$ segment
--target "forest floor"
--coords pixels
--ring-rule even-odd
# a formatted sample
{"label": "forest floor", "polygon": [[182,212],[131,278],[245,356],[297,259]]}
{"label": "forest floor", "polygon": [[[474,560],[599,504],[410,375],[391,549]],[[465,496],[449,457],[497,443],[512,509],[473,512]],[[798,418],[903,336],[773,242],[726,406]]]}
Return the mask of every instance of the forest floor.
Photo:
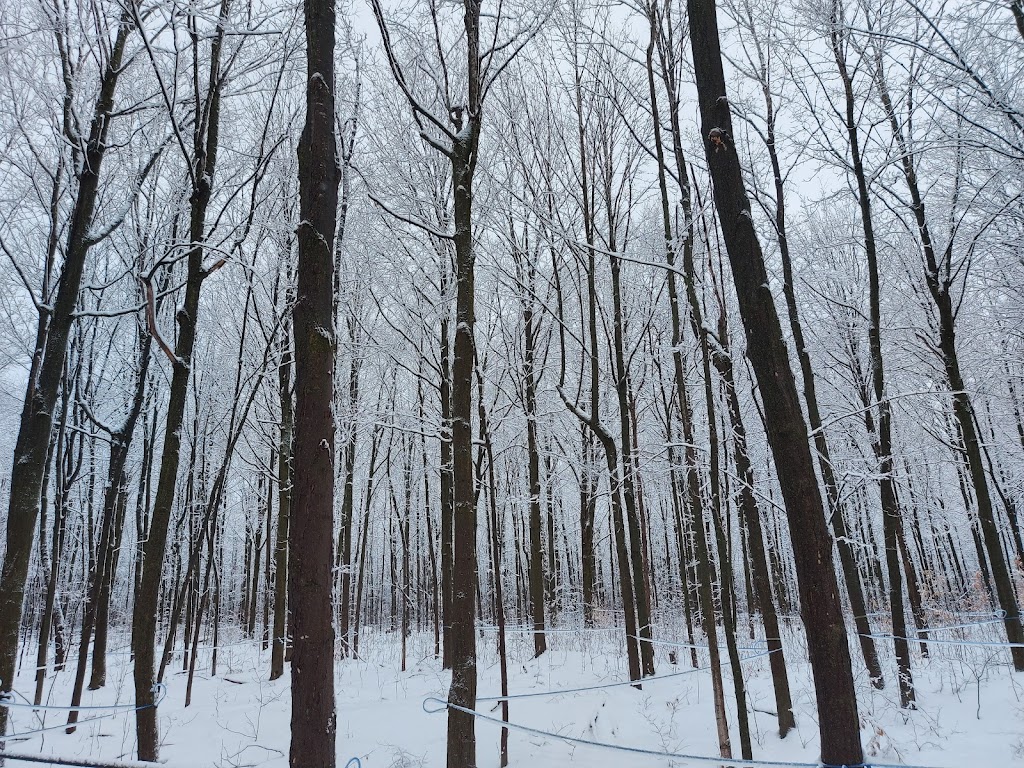
{"label": "forest floor", "polygon": [[[995,768],[1024,765],[1024,675],[1013,675],[1005,648],[932,644],[930,658],[922,659],[915,643],[914,672],[919,708],[911,713],[898,708],[891,649],[880,641],[890,683],[883,691],[874,690],[863,673],[857,678],[863,742],[870,762],[946,768]],[[268,683],[269,654],[250,640],[223,639],[216,677],[209,677],[212,650],[205,646],[199,654],[191,706],[184,706],[187,677],[179,660],[168,669],[166,698],[159,704],[162,757],[170,767],[200,766],[284,768],[287,764],[290,710],[289,675]],[[364,632],[361,659],[337,662],[338,768],[357,756],[363,768],[442,767],[445,763],[446,715],[425,712],[424,700],[447,697],[448,677],[434,657],[432,633],[415,633],[408,642],[407,671],[402,673],[398,633]],[[707,651],[698,650],[699,670],[692,671],[688,649],[675,649],[679,665],[669,663],[670,647],[657,646],[657,680],[647,680],[641,692],[626,685],[510,701],[510,722],[573,738],[713,758],[718,752]],[[525,633],[509,634],[509,689],[515,695],[614,683],[626,679],[622,630],[549,632],[549,651],[538,660],[532,658],[532,639]],[[759,642],[740,640],[748,697],[754,759],[815,764],[819,752],[814,700],[808,665],[802,661],[802,635],[791,629],[786,644],[798,728],[783,740],[778,738],[768,660]],[[134,715],[130,709],[84,711],[76,734],[63,733],[67,712],[15,709],[11,731],[23,733],[45,727],[54,729],[20,738],[9,736],[7,750],[65,756],[128,760],[134,759]],[[509,739],[510,765],[534,768],[579,765],[590,768],[725,765],[727,761],[648,756],[565,742],[559,738],[512,730]],[[85,694],[84,705],[99,706],[132,701],[131,665],[124,652],[111,654],[107,688]],[[493,632],[479,638],[480,697],[500,694],[500,678]],[[498,767],[500,725],[477,720],[479,768]],[[47,678],[45,702],[60,708],[69,702],[74,666]],[[998,625],[939,633],[943,639],[999,642]],[[741,754],[731,676],[727,663],[724,668],[734,755]],[[25,662],[16,690],[28,696],[34,687]],[[479,702],[478,711],[500,720],[502,709],[493,702]],[[661,629],[655,636],[667,640],[682,636]]]}

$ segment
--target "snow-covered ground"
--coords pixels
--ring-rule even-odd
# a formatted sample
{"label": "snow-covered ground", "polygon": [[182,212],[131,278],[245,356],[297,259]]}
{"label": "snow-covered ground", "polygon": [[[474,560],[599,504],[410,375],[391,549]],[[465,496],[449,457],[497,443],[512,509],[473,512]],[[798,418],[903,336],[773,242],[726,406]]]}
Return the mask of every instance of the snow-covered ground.
{"label": "snow-covered ground", "polygon": [[[919,709],[911,713],[898,709],[890,647],[882,642],[890,683],[884,691],[873,690],[863,673],[858,679],[863,741],[871,762],[953,768],[1024,766],[1024,675],[1012,675],[1007,652],[996,647],[933,645],[930,659],[914,658]],[[269,656],[256,644],[229,638],[219,652],[218,677],[208,677],[210,649],[201,650],[191,706],[184,707],[186,679],[179,659],[167,678],[167,694],[159,708],[163,758],[170,766],[285,767],[287,759],[290,710],[289,677],[268,683]],[[433,655],[433,636],[418,633],[409,640],[408,671],[401,672],[397,634],[370,631],[363,637],[363,658],[336,663],[339,768],[357,756],[364,768],[437,767],[445,765],[446,714],[424,712],[424,699],[447,696],[448,678]],[[699,651],[700,670],[690,671],[688,651],[679,653],[680,666],[668,663],[669,647],[657,646],[658,680],[648,681],[641,692],[627,686],[514,700],[510,705],[510,721],[537,729],[586,740],[667,752],[714,756],[718,751],[706,652]],[[539,660],[532,659],[532,641],[527,634],[510,634],[510,693],[517,694],[560,690],[625,680],[625,656],[621,630],[549,633],[549,652]],[[813,693],[799,633],[794,632],[786,643],[798,728],[784,740],[778,739],[768,658],[752,650],[742,654],[756,657],[745,663],[754,759],[814,763],[818,756]],[[82,724],[73,736],[59,728],[8,742],[9,751],[128,760],[134,759],[134,715],[128,711],[89,721],[96,711],[82,713]],[[601,768],[730,764],[621,752],[513,730],[509,739],[510,765],[538,768],[573,765]],[[88,706],[132,701],[131,667],[126,655],[112,655],[108,687],[84,698]],[[492,632],[480,638],[480,697],[500,694],[499,671]],[[499,725],[478,720],[478,763],[481,768],[498,767]],[[12,729],[21,732],[64,724],[66,712],[16,709]],[[46,702],[60,707],[68,704],[73,671],[69,669],[47,678]],[[729,667],[725,669],[734,755],[740,752]],[[998,641],[998,626],[938,635]],[[21,673],[17,690],[27,695],[33,690],[31,671]],[[498,719],[502,711],[492,702],[481,702],[477,710]],[[657,637],[671,640],[679,635],[662,630]]]}

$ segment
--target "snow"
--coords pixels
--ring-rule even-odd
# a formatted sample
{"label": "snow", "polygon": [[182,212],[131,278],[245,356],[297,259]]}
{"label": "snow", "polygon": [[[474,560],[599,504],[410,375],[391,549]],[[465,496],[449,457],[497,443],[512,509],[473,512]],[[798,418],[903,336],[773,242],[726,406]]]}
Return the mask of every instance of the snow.
{"label": "snow", "polygon": [[[920,709],[910,713],[897,707],[891,648],[882,645],[889,687],[876,692],[861,671],[857,679],[863,740],[869,761],[947,768],[1024,766],[1024,676],[1014,676],[1002,649],[932,645],[930,659],[915,658],[914,673]],[[252,641],[240,640],[220,647],[217,678],[208,677],[211,651],[207,646],[200,653],[191,707],[183,708],[186,680],[180,658],[170,665],[166,681],[168,693],[160,708],[161,759],[169,766],[286,767],[290,713],[290,677],[268,682],[269,654]],[[418,632],[409,639],[408,672],[400,672],[400,636],[368,629],[361,640],[364,659],[336,662],[338,766],[357,756],[365,768],[445,765],[446,716],[424,711],[425,698],[446,698],[451,679],[433,656],[433,636]],[[706,652],[700,651],[701,670],[647,683],[642,691],[625,686],[510,701],[510,721],[551,733],[660,751],[715,756],[717,744]],[[559,690],[626,680],[622,630],[549,632],[549,653],[534,661],[529,633],[509,633],[509,673],[511,694]],[[784,740],[778,739],[768,659],[762,655],[745,663],[754,759],[815,763],[818,757],[814,697],[800,633],[789,629],[786,646],[798,728]],[[92,722],[85,711],[77,733],[69,736],[60,728],[24,739],[8,738],[8,750],[55,755],[134,759],[134,715],[121,712]],[[565,743],[556,737],[510,732],[510,765],[530,768],[717,765],[624,753]],[[85,706],[131,701],[132,679],[127,653],[111,654],[108,688],[85,694]],[[501,693],[494,632],[487,631],[478,639],[481,698]],[[497,767],[500,726],[477,721],[479,768]],[[12,720],[15,731],[63,724],[66,713],[14,710]],[[64,706],[69,700],[74,666],[48,677],[45,703]],[[669,648],[657,647],[658,676],[690,671],[688,650],[678,654],[680,667],[668,663]],[[740,752],[728,666],[724,668],[734,755]],[[998,639],[998,625],[967,630],[971,637]],[[27,663],[18,678],[17,691],[30,693],[32,672]],[[477,711],[500,719],[500,705],[481,701]],[[659,629],[654,637],[669,641],[680,636]]]}

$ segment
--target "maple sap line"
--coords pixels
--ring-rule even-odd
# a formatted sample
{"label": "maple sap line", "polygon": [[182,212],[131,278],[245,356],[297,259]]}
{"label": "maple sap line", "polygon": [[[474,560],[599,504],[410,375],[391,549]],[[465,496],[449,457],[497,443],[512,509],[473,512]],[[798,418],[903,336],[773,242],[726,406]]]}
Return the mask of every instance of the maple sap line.
{"label": "maple sap line", "polygon": [[6,760],[31,763],[39,763],[48,765],[71,766],[82,768],[173,768],[168,763],[160,763],[133,761],[113,761],[93,760],[86,758],[69,758],[51,755],[23,753],[0,750],[0,760]]}
{"label": "maple sap line", "polygon": [[[25,696],[14,691],[7,692],[0,694],[0,707],[11,708],[20,708],[47,711],[124,711],[129,712],[158,706],[167,696],[167,687],[159,682],[155,687],[154,691],[157,695],[157,699],[153,704],[138,707],[134,704],[125,703],[106,705],[85,705],[75,706],[37,705],[29,702]],[[14,695],[20,696],[26,701],[20,702],[15,700]]]}
{"label": "maple sap line", "polygon": [[423,700],[423,710],[429,714],[434,714],[450,709],[459,711],[506,728],[540,736],[561,740],[568,743],[655,757],[669,758],[709,763],[728,763],[738,766],[773,768],[931,768],[930,766],[877,763],[860,763],[843,765],[786,761],[760,760],[748,760],[701,755],[667,752],[596,741],[545,731],[516,723],[506,721],[432,697]]}
{"label": "maple sap line", "polygon": [[[675,678],[697,672],[707,671],[710,667],[698,667],[666,675],[646,677],[638,680],[621,681],[596,685],[565,689],[531,692],[504,696],[484,697],[477,697],[477,701],[491,702],[558,695],[619,687],[640,685],[662,680]],[[741,658],[741,662],[767,656],[781,649],[776,649]]]}
{"label": "maple sap line", "polygon": [[[157,697],[153,703],[140,706],[124,704],[70,707],[72,706],[38,705],[31,704],[22,694],[16,694],[25,699],[25,703],[14,701],[12,698],[15,692],[8,692],[0,698],[0,706],[8,709],[21,708],[33,710],[56,711],[77,711],[81,710],[106,711],[106,713],[79,720],[72,727],[78,727],[89,722],[112,717],[129,712],[133,712],[159,706],[167,696],[167,688],[163,683],[158,683],[153,687]],[[57,725],[47,726],[31,730],[7,734],[6,739],[19,739],[38,734],[70,727],[68,723],[62,723]],[[12,757],[9,753],[0,752],[0,758],[21,759]],[[137,763],[137,765],[152,765],[149,763]]]}

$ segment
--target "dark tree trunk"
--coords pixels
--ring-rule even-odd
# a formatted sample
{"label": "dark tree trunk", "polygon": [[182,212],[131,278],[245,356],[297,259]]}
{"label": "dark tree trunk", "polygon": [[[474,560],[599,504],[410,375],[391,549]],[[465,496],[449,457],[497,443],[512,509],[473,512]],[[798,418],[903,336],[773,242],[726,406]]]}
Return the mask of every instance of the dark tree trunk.
{"label": "dark tree trunk", "polygon": [[354,484],[357,437],[355,418],[358,406],[360,362],[356,348],[358,320],[351,316],[346,319],[352,348],[348,384],[348,413],[352,422],[346,426],[345,441],[342,449],[344,480],[340,527],[338,535],[337,560],[339,575],[338,595],[340,599],[339,623],[340,649],[342,659],[350,654],[350,604],[352,564],[352,539],[354,508]]}
{"label": "dark tree trunk", "polygon": [[[58,577],[62,556],[66,525],[66,506],[64,499],[66,495],[64,461],[66,427],[69,393],[62,396],[60,424],[50,443],[40,506],[39,552],[46,589],[39,629],[34,703],[38,704],[42,701],[50,638],[51,634],[56,634],[60,621],[57,594]],[[52,466],[55,470],[56,484],[54,503],[53,526],[49,550],[45,539],[47,498],[45,492]],[[65,381],[65,390],[70,386],[70,382]]]}
{"label": "dark tree trunk", "polygon": [[555,475],[553,455],[549,444],[544,463],[544,479],[546,491],[546,503],[547,535],[548,546],[547,553],[547,569],[545,581],[545,593],[550,610],[549,614],[551,622],[555,622],[557,618],[558,606],[557,597],[559,584],[560,566],[561,559],[559,554],[556,521],[556,517],[561,518],[556,512],[556,507],[561,511],[561,496],[556,500]]}
{"label": "dark tree trunk", "polygon": [[[278,390],[280,413],[279,442],[277,455],[278,511],[277,531],[274,554],[275,566],[274,611],[270,680],[276,680],[283,675],[288,643],[288,580],[292,485],[292,460],[294,419],[291,382],[292,356],[291,326],[287,308],[281,336],[281,355],[278,367]],[[290,260],[290,246],[284,256]],[[291,297],[291,290],[286,290],[286,296]],[[290,268],[286,279],[290,281]]]}
{"label": "dark tree trunk", "polygon": [[263,514],[270,515],[272,510],[272,482],[269,476],[264,478],[267,483],[267,489],[261,513],[257,520],[254,531],[253,558],[251,565],[251,575],[247,571],[248,581],[247,623],[246,632],[248,637],[255,638],[255,634],[258,612],[258,601],[262,551],[264,547],[263,534]]}
{"label": "dark tree trunk", "polygon": [[[468,711],[476,708],[477,686],[475,621],[477,592],[476,520],[471,422],[474,354],[474,309],[473,187],[482,118],[483,90],[479,43],[480,0],[464,0],[464,18],[467,42],[467,63],[468,105],[454,109],[451,116],[457,134],[450,151],[454,199],[454,235],[456,255],[456,327],[452,364],[452,407],[453,527],[451,652],[452,674],[449,702]],[[474,768],[476,764],[475,717],[451,708],[448,721],[447,768]]]}
{"label": "dark tree trunk", "polygon": [[333,768],[335,761],[336,718],[334,697],[333,552],[333,524],[335,425],[332,409],[336,344],[333,314],[333,245],[336,232],[339,176],[334,128],[335,0],[306,0],[304,9],[307,58],[306,117],[298,148],[300,213],[296,304],[293,313],[295,349],[295,418],[293,507],[289,541],[288,593],[292,622],[292,692],[290,766]]}
{"label": "dark tree trunk", "polygon": [[725,82],[715,4],[713,0],[688,0],[690,35],[705,149],[723,235],[732,270],[747,339],[747,353],[751,360],[763,400],[767,430],[792,531],[800,534],[793,539],[801,604],[817,698],[822,762],[839,765],[863,763],[863,751],[859,736],[859,720],[849,652],[824,511],[792,370],[755,230],[737,151],[732,139],[732,123]]}
{"label": "dark tree trunk", "polygon": [[[691,234],[689,247],[683,249],[683,273],[692,330],[699,346],[703,371],[704,398],[708,438],[709,505],[701,504],[694,513],[698,529],[697,538],[698,567],[709,575],[701,574],[700,579],[710,579],[715,570],[714,554],[706,537],[709,528],[714,533],[718,548],[719,578],[717,592],[709,584],[706,592],[702,586],[698,593],[701,598],[703,615],[711,617],[713,629],[716,625],[716,600],[721,609],[727,653],[733,670],[742,758],[751,759],[751,750],[747,710],[735,639],[732,598],[733,590],[728,546],[722,531],[721,458],[715,394],[711,370],[711,358],[710,331],[705,324],[703,306],[698,295]],[[717,631],[708,634],[709,655],[716,670],[712,672],[713,686],[720,684]],[[716,707],[721,707],[721,713],[717,715],[720,730],[725,722],[724,693],[716,692],[722,701],[716,700]],[[710,252],[710,240],[706,217],[702,215],[705,248]],[[698,207],[703,207],[698,193],[697,199]],[[705,632],[708,625],[705,617]]]}
{"label": "dark tree trunk", "polygon": [[[529,575],[535,658],[546,652],[545,621],[544,554],[542,536],[540,463],[537,428],[536,379],[534,369],[535,336],[534,317],[532,308],[533,296],[529,295],[523,298],[525,305],[523,311],[525,353],[523,367],[523,383],[527,428],[529,503],[530,559]],[[532,292],[534,271],[531,264],[527,269],[526,290]],[[554,542],[549,541],[549,546],[553,546]]]}
{"label": "dark tree trunk", "polygon": [[734,441],[733,458],[741,485],[739,495],[740,516],[747,529],[747,539],[751,563],[753,587],[764,625],[768,649],[772,654],[769,659],[776,699],[780,738],[784,738],[795,723],[787,670],[765,551],[760,509],[754,494],[754,474],[748,455],[745,426],[742,419],[735,383],[732,359],[728,352],[728,341],[723,317],[719,324],[719,340],[725,354],[715,356],[715,362],[726,388],[727,404]]}
{"label": "dark tree trunk", "polygon": [[[72,708],[80,704],[88,665],[88,650],[101,608],[101,599],[105,593],[109,600],[109,585],[113,575],[112,568],[115,556],[115,542],[120,539],[120,531],[116,530],[125,502],[124,497],[127,493],[127,477],[124,472],[124,466],[127,458],[130,436],[142,404],[142,387],[140,385],[130,418],[131,426],[112,435],[111,452],[98,552],[83,613],[78,661],[71,703]],[[73,725],[78,720],[78,710],[69,712],[68,725]],[[145,368],[139,380],[145,382]],[[74,727],[68,727],[67,732],[74,733]]]}
{"label": "dark tree trunk", "polygon": [[[110,595],[116,570],[117,555],[122,537],[128,490],[128,479],[125,469],[132,437],[145,400],[145,388],[150,359],[151,336],[147,335],[141,340],[139,370],[136,376],[136,387],[127,418],[121,428],[112,433],[107,483],[105,492],[98,554],[83,614],[78,665],[71,706],[80,705],[87,663],[88,648],[95,630],[92,671],[89,689],[94,690],[105,685],[106,643]],[[77,721],[78,711],[72,711],[69,715],[69,725]]]}
{"label": "dark tree trunk", "polygon": [[[369,483],[364,500],[362,524],[360,529],[359,560],[355,589],[354,616],[354,622],[352,644],[352,655],[358,658],[359,652],[363,599],[367,573],[366,563],[370,525],[370,506],[373,488]],[[393,439],[389,438],[384,460],[384,474],[387,478],[390,474],[391,452],[393,445]],[[370,480],[375,475],[371,471]]]}
{"label": "dark tree trunk", "polygon": [[[452,669],[451,646],[452,594],[453,530],[454,519],[453,490],[451,367],[451,350],[449,308],[445,306],[441,312],[440,329],[440,352],[441,370],[439,391],[441,414],[440,445],[440,494],[441,540],[440,544],[441,564],[440,584],[442,616],[442,669]],[[450,287],[450,261],[447,249],[441,249],[441,262],[440,294],[447,297]]]}
{"label": "dark tree trunk", "polygon": [[581,462],[579,479],[580,495],[581,563],[581,575],[584,625],[591,628],[594,623],[594,609],[596,604],[597,566],[594,538],[597,498],[597,485],[593,467],[594,451],[593,438],[585,425],[581,424]]}
{"label": "dark tree trunk", "polygon": [[[647,589],[646,570],[634,479],[635,473],[629,417],[629,377],[626,365],[623,313],[621,300],[620,261],[615,255],[610,255],[610,260],[613,301],[613,345],[615,364],[615,386],[619,408],[619,420],[622,457],[620,482],[627,525],[629,557],[621,563],[623,567],[631,567],[632,589],[637,625],[642,674],[646,676],[655,674],[649,595]],[[614,253],[615,237],[609,236],[609,250]]]}
{"label": "dark tree trunk", "polygon": [[[434,655],[437,659],[441,653],[441,616],[436,549],[431,509],[430,474],[428,467],[428,457],[425,433],[421,432],[421,453],[424,478],[423,503],[426,526],[427,552],[429,573],[430,591],[429,597],[433,622],[434,646]],[[417,391],[418,413],[421,420],[425,420],[424,411],[423,383],[421,378],[417,377]],[[377,434],[375,430],[371,462],[371,479],[377,447]]]}
{"label": "dark tree trunk", "polygon": [[[484,399],[483,377],[477,366],[479,432],[483,443],[487,465],[487,485],[491,562],[493,581],[495,616],[497,628],[497,646],[500,668],[501,696],[508,696],[508,670],[506,640],[506,628],[503,589],[500,524],[497,506],[497,485],[495,477],[495,460],[493,447]],[[503,727],[501,732],[499,758],[501,768],[508,768],[508,729]],[[503,722],[508,722],[509,714],[509,703],[506,699],[501,702]]]}

